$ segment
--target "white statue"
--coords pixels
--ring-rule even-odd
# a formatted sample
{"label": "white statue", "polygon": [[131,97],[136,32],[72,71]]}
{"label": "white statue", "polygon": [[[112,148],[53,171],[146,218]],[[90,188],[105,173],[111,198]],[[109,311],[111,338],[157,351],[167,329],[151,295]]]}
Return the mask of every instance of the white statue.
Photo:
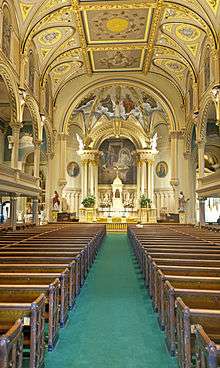
{"label": "white statue", "polygon": [[157,144],[158,136],[156,132],[153,137],[150,139],[151,145],[151,149],[154,151],[158,150],[157,149]]}

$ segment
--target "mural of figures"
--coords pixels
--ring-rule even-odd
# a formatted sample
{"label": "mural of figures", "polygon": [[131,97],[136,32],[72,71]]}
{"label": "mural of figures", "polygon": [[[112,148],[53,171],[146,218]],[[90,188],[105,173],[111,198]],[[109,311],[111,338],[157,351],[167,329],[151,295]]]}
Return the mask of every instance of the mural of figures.
{"label": "mural of figures", "polygon": [[146,120],[152,116],[155,111],[165,114],[159,103],[150,96],[138,89],[128,88],[122,85],[123,86],[113,86],[107,87],[103,92],[103,89],[97,89],[96,94],[90,94],[80,102],[73,112],[74,119],[80,112],[82,114],[87,124],[93,124],[104,115],[110,120],[119,117],[126,121],[131,116],[132,116],[139,120],[143,127],[146,123]]}
{"label": "mural of figures", "polygon": [[118,172],[120,178],[124,184],[136,184],[136,167],[135,163],[136,155],[135,147],[131,141],[127,139],[107,139],[101,144],[100,148],[101,156],[99,166],[99,184],[112,184]]}
{"label": "mural of figures", "polygon": [[162,178],[166,177],[166,176],[168,172],[168,166],[166,162],[165,161],[161,161],[157,164],[156,169],[156,173],[159,178]]}

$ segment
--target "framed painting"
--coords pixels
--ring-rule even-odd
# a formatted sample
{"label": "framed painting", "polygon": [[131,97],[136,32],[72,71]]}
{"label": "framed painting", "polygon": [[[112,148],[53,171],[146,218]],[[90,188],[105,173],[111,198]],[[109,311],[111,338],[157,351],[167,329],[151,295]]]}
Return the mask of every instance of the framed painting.
{"label": "framed painting", "polygon": [[166,177],[166,176],[168,172],[168,166],[166,162],[164,161],[160,161],[156,166],[156,173],[159,178],[163,178]]}
{"label": "framed painting", "polygon": [[73,161],[71,162],[67,165],[67,172],[70,177],[76,177],[78,176],[80,172],[80,168],[77,162]]}

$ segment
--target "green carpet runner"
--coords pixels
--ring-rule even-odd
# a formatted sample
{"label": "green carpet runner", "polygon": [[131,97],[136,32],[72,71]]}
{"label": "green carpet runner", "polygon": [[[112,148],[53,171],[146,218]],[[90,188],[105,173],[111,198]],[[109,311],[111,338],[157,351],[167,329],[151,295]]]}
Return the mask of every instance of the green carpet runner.
{"label": "green carpet runner", "polygon": [[177,367],[176,359],[169,356],[165,346],[163,333],[159,329],[155,315],[153,311],[151,301],[144,286],[143,280],[129,244],[127,235],[115,235],[107,236],[93,266],[77,301],[76,310],[71,312],[69,324],[61,332],[58,344],[54,351],[46,354],[46,368],[173,368]]}

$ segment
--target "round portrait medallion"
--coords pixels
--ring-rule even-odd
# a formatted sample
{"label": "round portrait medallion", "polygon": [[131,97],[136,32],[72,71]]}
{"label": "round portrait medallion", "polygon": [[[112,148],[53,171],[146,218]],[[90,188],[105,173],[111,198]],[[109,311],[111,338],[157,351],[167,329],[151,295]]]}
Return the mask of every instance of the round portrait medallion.
{"label": "round portrait medallion", "polygon": [[157,164],[156,169],[156,173],[159,178],[162,178],[166,177],[166,176],[168,172],[168,166],[166,162],[165,161],[161,161]]}
{"label": "round portrait medallion", "polygon": [[67,172],[70,177],[77,177],[79,175],[80,169],[80,168],[77,162],[73,161],[71,162],[67,165]]}

